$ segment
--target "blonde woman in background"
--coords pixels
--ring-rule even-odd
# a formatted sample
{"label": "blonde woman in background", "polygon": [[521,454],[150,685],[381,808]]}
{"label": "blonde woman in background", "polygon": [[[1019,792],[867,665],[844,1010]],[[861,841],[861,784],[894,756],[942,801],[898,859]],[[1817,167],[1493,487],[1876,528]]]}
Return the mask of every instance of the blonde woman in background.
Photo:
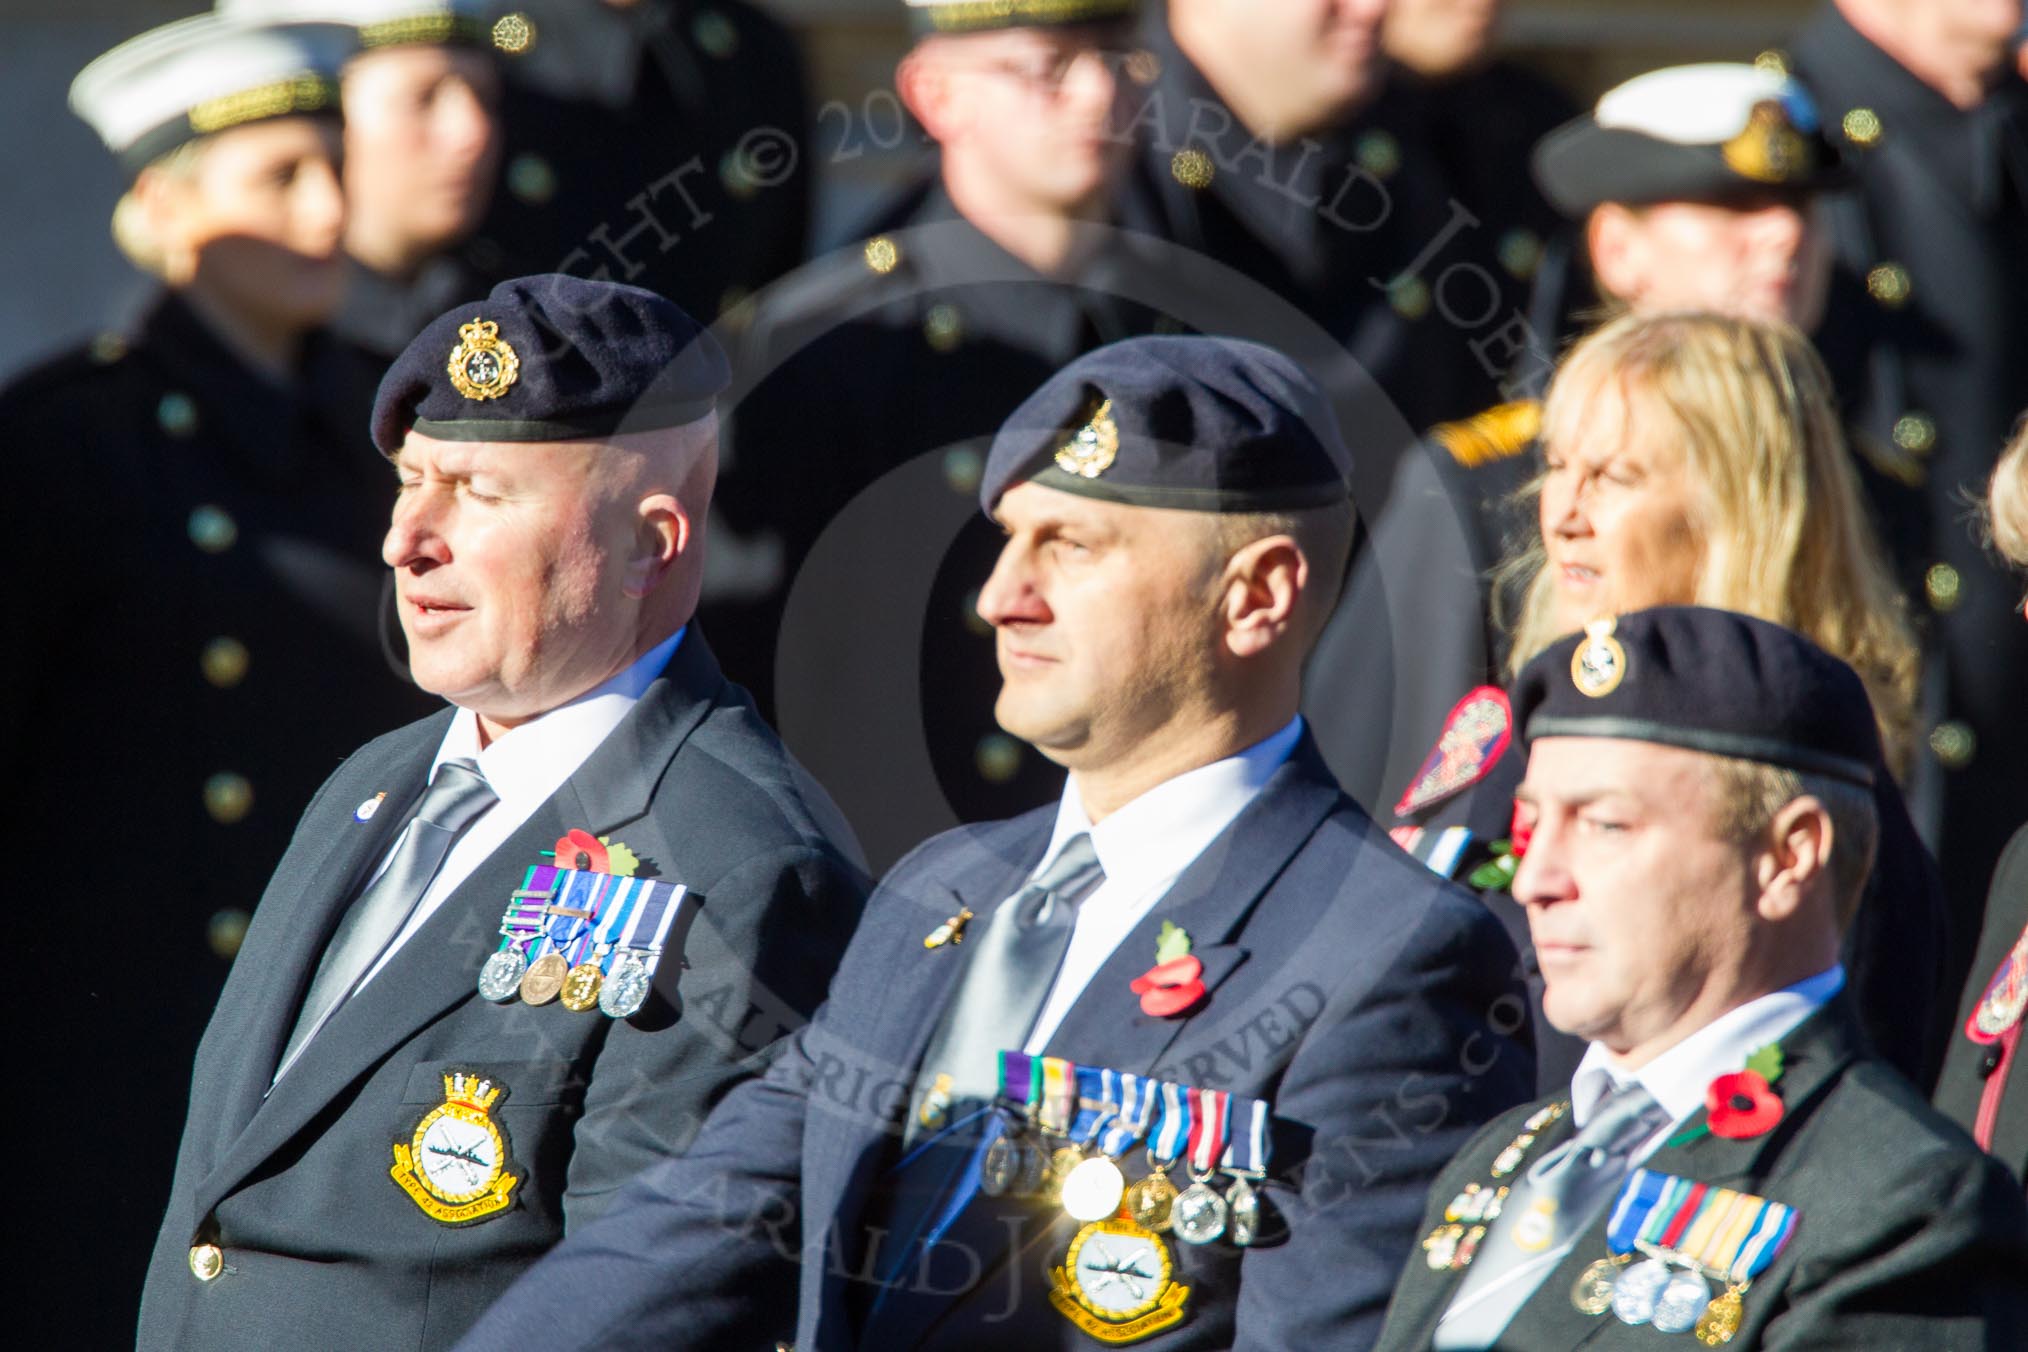
{"label": "blonde woman in background", "polygon": [[3,579],[14,651],[0,696],[0,763],[8,768],[9,820],[73,842],[36,851],[37,867],[77,868],[90,878],[90,905],[24,907],[12,932],[22,962],[80,976],[50,1022],[35,1078],[47,1102],[93,1102],[116,1066],[120,1102],[64,1128],[76,1157],[113,1164],[113,1206],[80,1207],[53,1170],[28,1171],[22,1198],[52,1252],[94,1255],[53,1269],[19,1334],[30,1343],[85,1347],[132,1345],[141,1278],[168,1190],[196,1046],[246,924],[305,804],[344,753],[432,707],[384,660],[378,629],[385,568],[378,559],[395,485],[366,435],[377,370],[320,331],[342,295],[337,69],[350,40],[344,28],[270,28],[203,15],[146,33],[94,62],[73,86],[72,107],[100,133],[128,183],[111,220],[118,245],[157,285],[139,322],[48,360],[0,389],[0,441],[16,474]]}
{"label": "blonde woman in background", "polygon": [[[1557,369],[1543,409],[1544,471],[1525,490],[1540,532],[1500,569],[1498,593],[1517,597],[1507,667],[1513,673],[1559,636],[1616,614],[1655,606],[1696,604],[1736,610],[1792,627],[1856,668],[1868,688],[1893,766],[1904,767],[1912,750],[1919,651],[1864,509],[1824,367],[1805,338],[1788,324],[1687,313],[1620,317],[1578,342]],[[1882,847],[1869,900],[1848,939],[1848,967],[1862,1015],[1882,1055],[1925,1086],[1933,1079],[1941,1048],[1943,913],[1935,866],[1915,834],[1897,788],[1882,772]],[[1479,752],[1469,785],[1433,798],[1396,833],[1414,852],[1485,889],[1525,949],[1526,921],[1504,892],[1513,859],[1507,828],[1522,758],[1504,754],[1505,696],[1486,688],[1469,695],[1424,772],[1438,790]],[[1581,1048],[1539,1026],[1540,1084],[1566,1082]]]}

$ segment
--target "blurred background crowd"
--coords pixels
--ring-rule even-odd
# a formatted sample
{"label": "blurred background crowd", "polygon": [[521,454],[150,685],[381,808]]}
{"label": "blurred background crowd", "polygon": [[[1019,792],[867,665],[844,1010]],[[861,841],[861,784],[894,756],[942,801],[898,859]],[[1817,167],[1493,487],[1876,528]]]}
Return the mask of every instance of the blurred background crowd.
{"label": "blurred background crowd", "polygon": [[[1344,784],[1431,867],[1488,885],[1506,844],[1505,794],[1429,792],[1430,752],[1468,699],[1595,612],[1691,600],[1755,612],[1805,631],[1865,676],[1918,837],[1875,888],[1910,900],[1853,964],[1861,989],[1911,991],[1876,1037],[1915,1076],[1934,1076],[1978,939],[1994,865],[2028,807],[2021,582],[1993,555],[1972,511],[2028,398],[2028,34],[2018,0],[1182,0],[1078,5],[1075,24],[938,35],[899,0],[220,0],[230,21],[335,20],[332,96],[291,85],[291,118],[233,112],[263,52],[211,29],[88,62],[194,8],[176,0],[13,0],[0,24],[6,282],[0,288],[0,440],[16,467],[4,751],[19,824],[95,842],[82,862],[145,911],[37,912],[30,947],[55,962],[83,952],[78,1070],[141,1085],[121,1192],[141,1254],[161,1209],[190,1053],[292,824],[339,755],[434,705],[408,683],[377,554],[393,486],[366,433],[377,375],[428,319],[512,276],[558,270],[654,288],[714,328],[736,361],[701,622],[720,658],[849,815],[876,872],[933,831],[1054,799],[1061,772],[994,726],[994,645],[973,604],[998,542],[973,497],[993,429],[1048,374],[1097,344],[1143,332],[1236,333],[1289,350],[1330,390],[1353,450],[1362,531],[1344,601],[1311,666],[1305,710]],[[1585,358],[1550,376],[1574,339],[1605,321]],[[151,138],[166,111],[189,124],[164,154]],[[1688,310],[1751,323],[1644,322]],[[1688,520],[1700,546],[1674,549],[1669,522]]]}

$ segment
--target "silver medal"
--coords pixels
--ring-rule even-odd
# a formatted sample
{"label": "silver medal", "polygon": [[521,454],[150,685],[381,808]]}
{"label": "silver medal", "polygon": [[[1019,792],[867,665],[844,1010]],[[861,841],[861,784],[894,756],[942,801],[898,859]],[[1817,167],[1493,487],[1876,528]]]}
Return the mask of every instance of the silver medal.
{"label": "silver medal", "polygon": [[489,1001],[502,1002],[515,998],[529,962],[519,945],[495,952],[486,960],[478,979],[478,992]]}
{"label": "silver medal", "polygon": [[1186,1242],[1201,1245],[1213,1242],[1226,1230],[1228,1211],[1225,1199],[1203,1181],[1194,1181],[1176,1199],[1172,1207],[1172,1226],[1178,1237]]}
{"label": "silver medal", "polygon": [[1239,1174],[1225,1200],[1229,1209],[1231,1243],[1239,1247],[1251,1246],[1258,1238],[1260,1222],[1260,1206],[1258,1194],[1245,1176]]}
{"label": "silver medal", "polygon": [[1099,1155],[1081,1161],[1065,1179],[1062,1190],[1062,1202],[1066,1212],[1080,1222],[1094,1222],[1112,1217],[1118,1210],[1125,1193],[1125,1179],[1117,1163],[1107,1156]]}
{"label": "silver medal", "polygon": [[644,1005],[652,983],[650,968],[637,952],[625,949],[615,958],[599,993],[598,1004],[602,1012],[614,1019],[626,1018],[639,1011]]}
{"label": "silver medal", "polygon": [[1020,1168],[1020,1149],[1018,1140],[1004,1134],[994,1140],[988,1148],[981,1165],[980,1188],[986,1195],[996,1197],[1006,1195],[1018,1180]]}
{"label": "silver medal", "polygon": [[1047,1153],[1038,1145],[1024,1138],[1016,1143],[1016,1169],[1014,1178],[1009,1190],[1012,1196],[1033,1196],[1041,1193],[1049,1173],[1049,1161]]}
{"label": "silver medal", "polygon": [[1646,1324],[1654,1315],[1659,1298],[1672,1277],[1671,1269],[1658,1259],[1649,1258],[1624,1272],[1615,1283],[1612,1298],[1612,1308],[1614,1315],[1627,1325]]}
{"label": "silver medal", "polygon": [[1670,1334],[1689,1332],[1694,1328],[1712,1298],[1708,1283],[1698,1272],[1678,1269],[1670,1279],[1655,1303],[1651,1324],[1657,1331]]}

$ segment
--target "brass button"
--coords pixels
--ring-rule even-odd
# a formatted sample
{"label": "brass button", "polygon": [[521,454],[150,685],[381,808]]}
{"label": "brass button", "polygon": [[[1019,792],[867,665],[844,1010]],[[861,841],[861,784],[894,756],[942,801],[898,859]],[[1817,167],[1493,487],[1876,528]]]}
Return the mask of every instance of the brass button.
{"label": "brass button", "polygon": [[885,275],[893,271],[899,260],[899,252],[892,240],[883,235],[875,237],[867,242],[863,251],[866,264],[876,274]]}
{"label": "brass button", "polygon": [[747,152],[735,146],[722,157],[719,167],[719,176],[728,193],[736,199],[743,200],[751,198],[761,185]]}
{"label": "brass button", "polygon": [[1779,49],[1767,49],[1758,54],[1753,63],[1756,69],[1764,73],[1784,78],[1789,74],[1788,55]]}
{"label": "brass button", "polygon": [[1951,564],[1939,562],[1928,569],[1925,578],[1925,590],[1929,603],[1933,609],[1941,613],[1955,610],[1961,602],[1961,577]]}
{"label": "brass button", "polygon": [[943,473],[949,487],[960,496],[968,497],[975,493],[983,476],[984,460],[977,450],[965,446],[948,450],[943,457]]}
{"label": "brass button", "polygon": [[1941,765],[1950,770],[1962,769],[1970,763],[1976,753],[1976,738],[1971,728],[1960,720],[1953,719],[1940,724],[1931,733],[1928,740],[1932,751]]}
{"label": "brass button", "polygon": [[1419,319],[1429,311],[1431,299],[1429,287],[1419,278],[1409,277],[1390,285],[1387,292],[1390,305],[1401,316],[1410,320]]}
{"label": "brass button", "polygon": [[108,365],[118,362],[126,355],[128,345],[126,338],[120,333],[113,331],[99,333],[91,342],[89,350],[91,359],[97,364]]}
{"label": "brass button", "polygon": [[187,439],[195,432],[198,421],[197,408],[189,396],[175,392],[164,395],[158,404],[157,413],[158,424],[165,433],[174,438]]}
{"label": "brass button", "polygon": [[1890,308],[1898,308],[1907,301],[1912,291],[1912,281],[1906,268],[1897,263],[1889,262],[1874,267],[1867,273],[1867,290],[1878,303]]}
{"label": "brass button", "polygon": [[230,825],[243,820],[251,810],[254,795],[251,783],[243,776],[229,771],[212,775],[204,784],[203,795],[206,812],[219,824]]}
{"label": "brass button", "polygon": [[957,308],[949,303],[939,303],[930,307],[924,319],[924,339],[932,349],[941,353],[948,353],[961,345],[963,337],[961,316]]}
{"label": "brass button", "polygon": [[188,519],[187,528],[190,539],[199,550],[208,553],[221,553],[231,548],[237,539],[236,521],[223,508],[210,504],[204,504],[193,509]]}
{"label": "brass button", "polygon": [[549,161],[539,154],[531,152],[515,156],[508,165],[505,182],[513,196],[522,202],[533,205],[545,204],[555,196],[558,186],[557,174]]}
{"label": "brass button", "polygon": [[207,1243],[192,1246],[188,1252],[188,1261],[191,1270],[198,1280],[209,1283],[222,1273],[224,1265],[222,1250],[216,1245]]}
{"label": "brass button", "polygon": [[1182,185],[1193,190],[1201,190],[1209,187],[1215,176],[1213,161],[1203,150],[1193,147],[1186,147],[1175,154],[1172,158],[1170,169],[1173,177]]}
{"label": "brass button", "polygon": [[1373,129],[1358,138],[1354,151],[1354,159],[1364,168],[1377,177],[1384,179],[1394,174],[1400,167],[1402,160],[1401,145],[1395,136],[1385,130]]}
{"label": "brass button", "polygon": [[231,637],[220,636],[206,644],[200,655],[200,666],[206,680],[216,688],[227,689],[240,683],[246,675],[250,661],[249,651],[243,643]]}
{"label": "brass button", "polygon": [[236,907],[217,911],[207,923],[207,942],[214,955],[228,963],[234,958],[242,945],[250,919],[249,913]]}
{"label": "brass button", "polygon": [[1846,137],[1852,144],[1861,148],[1870,149],[1878,143],[1883,131],[1883,124],[1875,111],[1869,108],[1860,107],[1849,110],[1842,119],[1842,129]]}
{"label": "brass button", "polygon": [[1937,429],[1934,420],[1924,413],[1917,411],[1910,411],[1897,420],[1892,431],[1892,437],[1897,447],[1915,454],[1926,454],[1932,450],[1936,441]]}
{"label": "brass button", "polygon": [[715,9],[705,9],[698,13],[692,24],[692,34],[700,49],[716,59],[723,60],[730,58],[737,52],[740,44],[738,31],[726,15]]}
{"label": "brass button", "polygon": [[1144,87],[1153,85],[1161,74],[1161,60],[1154,52],[1144,49],[1137,49],[1127,54],[1123,64],[1124,71],[1130,81]]}
{"label": "brass button", "polygon": [[1021,759],[1020,746],[1011,738],[999,732],[983,737],[975,750],[975,765],[982,778],[992,783],[1004,783],[1012,779],[1019,770]]}
{"label": "brass button", "polygon": [[498,19],[491,29],[491,39],[496,50],[509,55],[522,55],[534,45],[536,34],[535,26],[526,15],[518,12],[511,12]]}
{"label": "brass button", "polygon": [[1496,250],[1502,265],[1515,279],[1526,280],[1532,278],[1537,270],[1542,256],[1543,248],[1541,239],[1535,232],[1524,227],[1518,227],[1503,233]]}

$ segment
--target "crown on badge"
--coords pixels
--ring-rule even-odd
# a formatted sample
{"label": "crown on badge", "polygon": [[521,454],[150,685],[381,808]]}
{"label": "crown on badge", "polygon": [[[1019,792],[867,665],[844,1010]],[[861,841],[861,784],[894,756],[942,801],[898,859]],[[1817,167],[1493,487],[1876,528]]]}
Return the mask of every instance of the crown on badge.
{"label": "crown on badge", "polygon": [[1064,471],[1087,479],[1096,478],[1113,464],[1119,448],[1119,429],[1110,415],[1112,402],[1109,398],[1101,398],[1095,407],[1087,414],[1085,422],[1055,454],[1055,464]]}
{"label": "crown on badge", "polygon": [[454,388],[467,399],[484,400],[503,396],[518,380],[519,356],[510,344],[499,338],[498,322],[476,319],[459,327],[460,341],[450,354],[447,364],[447,373]]}
{"label": "crown on badge", "polygon": [[459,1071],[444,1074],[446,1099],[482,1111],[488,1110],[503,1092],[487,1078],[475,1073]]}
{"label": "crown on badge", "polygon": [[1764,183],[1784,183],[1806,172],[1809,167],[1810,155],[1808,144],[1796,128],[1783,105],[1778,100],[1764,100],[1754,105],[1745,128],[1725,143],[1721,153],[1726,164],[1742,176]]}

